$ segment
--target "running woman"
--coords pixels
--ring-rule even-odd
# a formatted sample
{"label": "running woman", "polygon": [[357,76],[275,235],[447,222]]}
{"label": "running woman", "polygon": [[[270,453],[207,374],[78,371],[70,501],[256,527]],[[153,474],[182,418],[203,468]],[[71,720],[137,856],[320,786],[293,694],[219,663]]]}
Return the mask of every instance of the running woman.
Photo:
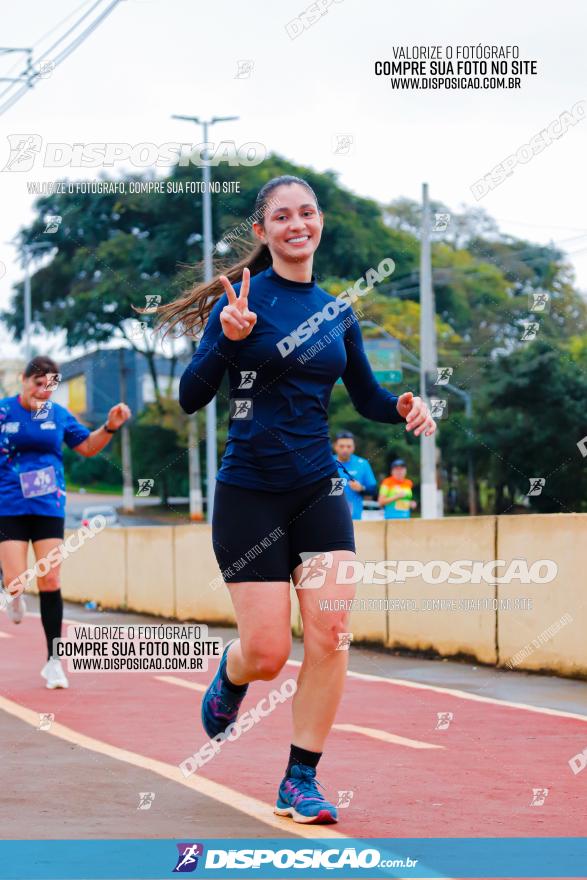
{"label": "running woman", "polygon": [[[377,384],[366,357],[359,326],[349,302],[340,305],[340,320],[335,320],[336,300],[317,285],[312,269],[324,222],[315,193],[305,180],[286,175],[269,181],[260,191],[255,204],[253,232],[260,243],[247,257],[210,283],[197,285],[179,299],[159,309],[162,324],[189,332],[206,324],[199,347],[180,381],[179,403],[187,414],[203,408],[218,392],[225,372],[229,374],[231,427],[215,490],[212,532],[213,549],[234,605],[239,637],[226,645],[216,674],[203,698],[201,713],[205,732],[213,739],[235,721],[250,681],[275,679],[288,659],[291,647],[290,576],[297,591],[304,628],[304,656],[293,701],[293,737],[285,775],[279,787],[275,812],[301,823],[336,823],[338,810],[319,789],[315,771],[342,695],[348,663],[344,635],[348,627],[348,612],[320,610],[319,600],[353,599],[355,586],[337,584],[337,563],[355,558],[353,524],[329,441],[327,410],[333,385],[340,375],[357,410],[366,418],[390,424],[406,423],[406,430],[429,436],[437,429],[425,403],[408,391],[398,398]],[[320,590],[305,588],[321,582]]]}
{"label": "running woman", "polygon": [[[0,400],[0,564],[4,585],[13,599],[8,599],[7,612],[14,623],[20,623],[26,611],[22,576],[27,568],[28,542],[32,542],[36,561],[46,557],[63,542],[66,493],[62,457],[62,442],[84,457],[91,457],[103,450],[113,435],[130,416],[130,409],[122,402],[111,408],[105,424],[92,433],[62,406],[49,400],[58,383],[58,366],[48,357],[34,357],[26,367],[21,377],[22,385],[20,394]],[[42,576],[37,577],[41,619],[47,643],[48,659],[41,672],[48,688],[68,688],[68,682],[59,659],[53,655],[53,640],[61,637],[63,603],[60,588],[60,565],[52,561],[51,568]]]}

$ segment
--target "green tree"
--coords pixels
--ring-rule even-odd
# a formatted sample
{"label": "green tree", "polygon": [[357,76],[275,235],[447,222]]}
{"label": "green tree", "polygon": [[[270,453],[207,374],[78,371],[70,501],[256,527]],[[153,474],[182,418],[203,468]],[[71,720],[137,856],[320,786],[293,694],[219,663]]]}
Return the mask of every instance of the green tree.
{"label": "green tree", "polygon": [[531,478],[542,477],[546,482],[541,494],[529,498],[531,508],[537,512],[565,512],[587,509],[587,468],[577,446],[584,433],[584,402],[587,396],[587,372],[578,370],[571,358],[556,351],[544,341],[536,340],[523,349],[498,359],[488,368],[483,396],[474,428],[474,437],[477,453],[491,482],[496,488],[495,512],[501,513],[510,508],[517,495],[524,496],[529,492]]}

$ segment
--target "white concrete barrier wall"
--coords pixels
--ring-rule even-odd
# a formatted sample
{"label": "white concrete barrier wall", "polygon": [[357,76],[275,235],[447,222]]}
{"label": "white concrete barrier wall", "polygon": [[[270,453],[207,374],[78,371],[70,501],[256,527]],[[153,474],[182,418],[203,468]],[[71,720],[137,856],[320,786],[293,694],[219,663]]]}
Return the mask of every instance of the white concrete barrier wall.
{"label": "white concrete barrier wall", "polygon": [[[388,599],[411,600],[415,610],[389,610],[387,646],[437,652],[444,656],[463,654],[470,655],[482,662],[491,663],[496,661],[495,638],[495,614],[493,610],[459,610],[459,600],[494,599],[496,586],[487,583],[475,584],[426,583],[422,577],[410,577],[403,583],[389,583],[388,588]],[[420,561],[423,565],[440,561],[451,563],[461,560],[492,560],[495,550],[495,517],[453,517],[437,520],[387,521],[385,560]],[[439,576],[439,570],[430,565],[430,574],[435,578]],[[451,607],[454,599],[456,610]]]}
{"label": "white concrete barrier wall", "polygon": [[[444,519],[355,523],[357,557],[362,563],[386,560],[453,561],[464,559],[485,561],[523,559],[530,565],[539,559],[553,559],[558,571],[552,583],[427,584],[420,578],[410,578],[404,583],[358,583],[356,599],[378,601],[352,611],[349,627],[356,641],[435,652],[443,656],[468,655],[481,662],[522,669],[547,670],[570,676],[587,676],[586,606],[587,602],[587,513],[492,517],[453,517]],[[210,525],[196,524],[183,526],[106,529],[75,551],[63,564],[62,581],[64,598],[78,602],[94,600],[106,608],[122,609],[213,624],[234,624],[235,618],[229,591],[222,582],[212,549]],[[443,599],[465,599],[502,600],[502,609],[459,611],[435,609],[433,601]],[[506,610],[503,600],[532,599],[530,610]],[[292,587],[292,630],[301,633],[299,606]],[[400,610],[401,599],[416,601],[418,611]]]}
{"label": "white concrete barrier wall", "polygon": [[517,582],[499,585],[498,596],[502,599],[531,598],[533,607],[528,611],[497,610],[497,638],[500,665],[519,669],[548,670],[570,676],[587,675],[587,514],[556,514],[500,517],[497,525],[499,558],[509,561],[521,558],[532,563],[546,558],[556,565],[557,571],[554,580],[544,583],[521,584]]}
{"label": "white concrete barrier wall", "polygon": [[[125,609],[128,603],[127,561],[127,547],[130,529],[105,529],[87,541],[64,561],[61,568],[61,578],[63,597],[70,600],[83,603],[94,600],[108,608]],[[66,538],[74,532],[67,531]]]}

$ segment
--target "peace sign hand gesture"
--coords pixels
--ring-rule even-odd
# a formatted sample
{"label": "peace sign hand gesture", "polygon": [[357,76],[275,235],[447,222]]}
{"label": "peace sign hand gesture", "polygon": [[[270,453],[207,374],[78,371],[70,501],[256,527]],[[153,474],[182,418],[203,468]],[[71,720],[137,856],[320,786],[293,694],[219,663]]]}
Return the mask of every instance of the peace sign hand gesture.
{"label": "peace sign hand gesture", "polygon": [[238,297],[227,276],[218,276],[228,297],[228,304],[222,310],[220,314],[220,320],[224,336],[233,341],[239,341],[245,339],[252,332],[257,320],[257,315],[248,309],[248,296],[250,284],[250,270],[246,267],[243,272],[243,277]]}

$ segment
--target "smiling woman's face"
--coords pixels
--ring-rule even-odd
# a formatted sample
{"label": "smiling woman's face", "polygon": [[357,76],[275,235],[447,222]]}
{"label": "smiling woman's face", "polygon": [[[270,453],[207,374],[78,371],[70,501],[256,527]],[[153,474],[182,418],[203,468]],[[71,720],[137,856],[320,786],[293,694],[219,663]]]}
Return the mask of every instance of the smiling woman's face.
{"label": "smiling woman's face", "polygon": [[308,260],[318,247],[321,237],[323,225],[323,218],[310,191],[300,184],[281,185],[270,193],[266,207],[263,225],[255,223],[253,228],[258,238],[268,245],[273,257],[285,261],[298,263]]}

